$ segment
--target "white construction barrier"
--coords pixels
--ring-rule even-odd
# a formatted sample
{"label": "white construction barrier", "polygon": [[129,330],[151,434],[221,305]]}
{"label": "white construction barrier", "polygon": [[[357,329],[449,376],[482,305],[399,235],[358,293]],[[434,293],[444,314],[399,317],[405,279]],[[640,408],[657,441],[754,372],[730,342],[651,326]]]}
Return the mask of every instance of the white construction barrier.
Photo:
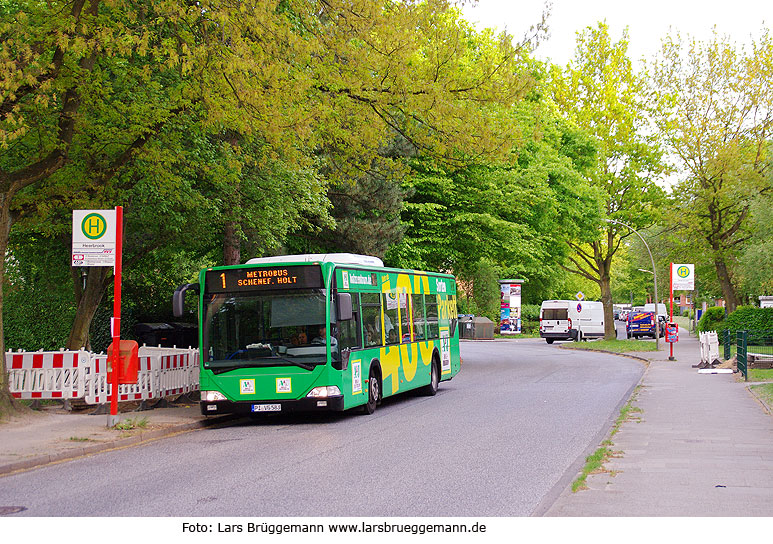
{"label": "white construction barrier", "polygon": [[84,393],[84,373],[89,361],[89,353],[84,351],[62,351],[50,351],[6,353],[6,367],[9,373],[9,379],[10,391],[15,398],[26,399],[72,399],[81,397]]}
{"label": "white construction barrier", "polygon": [[[82,350],[77,351],[6,353],[6,365],[9,370],[10,389],[14,397],[25,399],[70,399],[83,398],[86,404],[104,404],[110,401],[111,386],[108,382],[106,354],[93,354]],[[194,348],[183,349],[173,348],[150,348],[143,346],[140,350],[137,384],[119,385],[118,398],[119,402],[160,399],[166,396],[183,394],[198,390],[198,350]]]}
{"label": "white construction barrier", "polygon": [[710,364],[719,359],[719,345],[717,331],[700,332],[699,334],[701,358],[702,363]]}
{"label": "white construction barrier", "polygon": [[[198,388],[198,357],[192,352],[167,355],[159,357],[160,371],[160,376],[162,396],[167,396],[184,394],[192,391],[194,383]],[[196,364],[196,371],[192,368]]]}

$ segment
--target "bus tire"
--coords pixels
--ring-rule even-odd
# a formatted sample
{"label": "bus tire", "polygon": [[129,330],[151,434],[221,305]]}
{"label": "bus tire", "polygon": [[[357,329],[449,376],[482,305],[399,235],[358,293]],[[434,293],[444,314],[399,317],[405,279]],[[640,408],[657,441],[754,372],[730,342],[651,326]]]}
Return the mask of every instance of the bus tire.
{"label": "bus tire", "polygon": [[368,399],[366,403],[363,407],[363,412],[368,415],[373,414],[381,399],[381,384],[380,375],[378,371],[378,367],[374,364],[372,364],[370,369],[368,383]]}
{"label": "bus tire", "polygon": [[436,355],[432,358],[431,369],[430,383],[422,388],[422,393],[427,396],[435,396],[438,390],[440,378],[440,364]]}
{"label": "bus tire", "polygon": [[553,338],[546,338],[547,345],[548,344],[553,344],[554,340]]}

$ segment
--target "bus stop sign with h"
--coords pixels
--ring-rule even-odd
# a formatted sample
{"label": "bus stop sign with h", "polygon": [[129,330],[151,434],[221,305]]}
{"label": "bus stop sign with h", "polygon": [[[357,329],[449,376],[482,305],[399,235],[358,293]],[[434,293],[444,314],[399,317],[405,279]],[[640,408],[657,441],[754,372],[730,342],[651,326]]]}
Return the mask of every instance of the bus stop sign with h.
{"label": "bus stop sign with h", "polygon": [[[119,371],[110,373],[111,394],[110,399],[111,408],[108,417],[107,427],[111,427],[118,423],[117,401],[119,378],[121,383],[135,383],[137,379],[136,362],[132,360],[136,351],[121,345],[120,336],[120,313],[121,301],[123,210],[121,205],[112,210],[73,210],[72,266],[114,266],[114,313],[111,325],[111,334],[113,341],[108,352],[108,367]],[[124,358],[119,351],[124,351]],[[132,382],[132,368],[134,373]]]}

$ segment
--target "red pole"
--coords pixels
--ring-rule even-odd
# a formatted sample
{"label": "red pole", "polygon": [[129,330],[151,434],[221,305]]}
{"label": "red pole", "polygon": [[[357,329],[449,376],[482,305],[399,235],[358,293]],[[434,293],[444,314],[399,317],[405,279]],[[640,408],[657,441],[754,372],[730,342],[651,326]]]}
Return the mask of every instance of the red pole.
{"label": "red pole", "polygon": [[[670,316],[669,323],[673,323],[673,261],[670,264]],[[670,341],[670,355],[669,360],[673,360],[673,347],[674,343]]]}
{"label": "red pole", "polygon": [[111,398],[110,396],[111,408],[110,414],[114,417],[118,415],[118,371],[120,360],[120,326],[121,304],[122,259],[122,242],[123,230],[122,226],[123,212],[122,205],[115,208],[116,214],[116,248],[114,274],[114,296],[112,330],[113,350],[111,355],[112,361]]}

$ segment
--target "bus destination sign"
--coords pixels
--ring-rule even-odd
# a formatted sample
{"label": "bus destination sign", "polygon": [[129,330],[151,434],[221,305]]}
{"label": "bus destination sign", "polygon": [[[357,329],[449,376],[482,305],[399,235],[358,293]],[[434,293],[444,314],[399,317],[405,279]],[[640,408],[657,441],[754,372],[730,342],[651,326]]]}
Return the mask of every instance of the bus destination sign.
{"label": "bus destination sign", "polygon": [[320,288],[324,287],[320,266],[303,266],[289,266],[250,268],[243,268],[223,270],[210,270],[205,273],[205,293],[242,292],[284,289]]}

